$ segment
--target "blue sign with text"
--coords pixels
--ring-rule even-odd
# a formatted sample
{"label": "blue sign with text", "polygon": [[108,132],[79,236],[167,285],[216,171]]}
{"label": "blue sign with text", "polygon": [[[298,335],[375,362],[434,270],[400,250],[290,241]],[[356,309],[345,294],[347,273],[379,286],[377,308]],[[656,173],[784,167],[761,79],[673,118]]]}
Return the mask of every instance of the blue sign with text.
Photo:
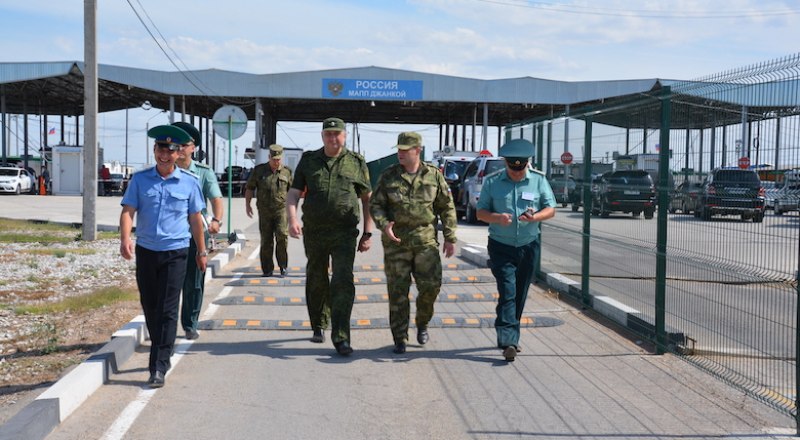
{"label": "blue sign with text", "polygon": [[327,79],[322,79],[322,97],[333,99],[378,100],[389,100],[414,101],[422,99],[423,81],[411,80],[385,80],[363,79]]}

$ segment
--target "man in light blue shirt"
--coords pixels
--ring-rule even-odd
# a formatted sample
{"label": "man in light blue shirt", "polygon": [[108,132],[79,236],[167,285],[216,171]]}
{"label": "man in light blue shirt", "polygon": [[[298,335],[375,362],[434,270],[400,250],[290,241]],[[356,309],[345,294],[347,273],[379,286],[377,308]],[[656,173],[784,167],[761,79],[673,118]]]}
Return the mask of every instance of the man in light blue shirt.
{"label": "man in light blue shirt", "polygon": [[534,269],[534,264],[540,251],[540,223],[555,216],[556,201],[552,190],[544,175],[529,168],[528,162],[534,151],[534,144],[522,139],[515,139],[504,144],[498,153],[505,159],[506,170],[489,176],[484,180],[477,206],[477,219],[489,224],[489,237],[487,249],[490,257],[492,272],[496,279],[499,294],[495,324],[498,347],[502,349],[505,360],[512,363],[519,351],[520,323]]}
{"label": "man in light blue shirt", "polygon": [[[155,138],[154,153],[157,166],[133,174],[121,203],[122,211],[120,218],[121,257],[129,260],[136,256],[136,278],[143,310],[151,342],[148,386],[156,388],[164,385],[176,336],[179,299],[186,271],[189,242],[192,238],[197,244],[197,253],[193,256],[199,269],[205,271],[207,260],[202,213],[205,204],[197,177],[175,165],[180,148],[191,139],[185,131],[177,127],[167,125],[155,127],[148,132],[148,136]],[[135,248],[131,235],[134,218],[138,215]]]}

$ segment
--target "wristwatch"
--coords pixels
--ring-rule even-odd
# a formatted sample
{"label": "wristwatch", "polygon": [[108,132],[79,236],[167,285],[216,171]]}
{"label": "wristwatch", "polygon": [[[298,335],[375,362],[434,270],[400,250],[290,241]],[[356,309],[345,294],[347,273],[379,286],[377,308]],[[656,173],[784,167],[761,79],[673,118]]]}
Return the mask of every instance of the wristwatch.
{"label": "wristwatch", "polygon": [[198,251],[197,256],[203,257],[208,256],[208,251],[201,251],[203,252],[199,252]]}
{"label": "wristwatch", "polygon": [[215,222],[216,221],[221,227],[222,225],[222,221],[214,217],[212,217],[211,222]]}
{"label": "wristwatch", "polygon": [[372,233],[370,232],[365,232],[362,234],[362,238],[363,237],[368,239],[372,237]]}

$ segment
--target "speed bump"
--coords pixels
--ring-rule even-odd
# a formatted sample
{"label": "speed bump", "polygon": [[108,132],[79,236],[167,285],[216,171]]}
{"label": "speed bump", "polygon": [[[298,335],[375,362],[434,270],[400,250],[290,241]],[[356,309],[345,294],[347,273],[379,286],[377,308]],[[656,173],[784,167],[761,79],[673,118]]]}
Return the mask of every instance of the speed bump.
{"label": "speed bump", "polygon": [[[306,282],[305,278],[294,278],[290,277],[284,278],[259,278],[240,278],[226,283],[226,286],[274,287],[281,286],[305,286]],[[496,278],[489,276],[479,275],[477,276],[450,276],[442,278],[442,284],[463,284],[486,283],[494,283]],[[355,285],[378,285],[387,283],[386,277],[381,276],[376,276],[372,277],[354,277],[353,281]]]}
{"label": "speed bump", "polygon": [[[308,320],[263,320],[241,319],[218,319],[199,322],[199,328],[203,330],[307,330],[311,328]],[[428,328],[494,328],[495,315],[481,315],[470,317],[457,316],[453,317],[434,317],[428,324]],[[563,324],[562,320],[550,317],[532,315],[522,317],[520,321],[520,327],[524,328],[543,327],[553,327]],[[351,329],[390,329],[388,318],[377,318],[375,319],[355,319],[350,321]]]}
{"label": "speed bump", "polygon": [[[254,295],[236,296],[230,296],[214,301],[214,304],[221,305],[295,305],[297,306],[306,305],[306,301],[304,297],[284,297],[268,296],[253,294]],[[476,293],[472,294],[463,293],[459,294],[440,294],[436,301],[440,303],[473,302],[494,301],[500,296],[496,293]],[[386,303],[388,300],[388,294],[357,294],[354,303],[358,304],[377,303]],[[417,296],[411,296],[410,300],[415,300]]]}

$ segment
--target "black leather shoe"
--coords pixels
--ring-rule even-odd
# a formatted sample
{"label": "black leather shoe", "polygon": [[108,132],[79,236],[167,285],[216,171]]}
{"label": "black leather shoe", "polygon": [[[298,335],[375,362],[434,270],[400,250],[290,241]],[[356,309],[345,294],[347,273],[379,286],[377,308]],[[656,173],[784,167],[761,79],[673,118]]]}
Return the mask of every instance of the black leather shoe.
{"label": "black leather shoe", "polygon": [[396,354],[402,354],[406,352],[407,347],[405,342],[396,342],[393,351]]}
{"label": "black leather shoe", "polygon": [[150,388],[162,388],[165,384],[165,374],[159,371],[157,371],[151,375],[147,383]]}
{"label": "black leather shoe", "polygon": [[195,330],[187,330],[186,333],[185,338],[188,340],[194,340],[199,338],[199,332],[198,332]]}
{"label": "black leather shoe", "polygon": [[345,356],[349,356],[352,352],[353,354],[353,350],[348,341],[341,341],[334,344],[337,353],[340,355]]}
{"label": "black leather shoe", "polygon": [[417,334],[417,340],[419,344],[424,345],[429,341],[429,334],[427,328],[427,326],[420,326],[422,327],[418,327]]}
{"label": "black leather shoe", "polygon": [[516,347],[512,346],[508,346],[503,349],[503,355],[506,361],[508,362],[512,362],[514,361],[517,354],[517,352]]}
{"label": "black leather shoe", "polygon": [[273,275],[273,270],[269,270],[262,273],[262,276],[265,277],[272,277]]}
{"label": "black leather shoe", "polygon": [[286,276],[288,272],[286,268],[282,267],[280,269],[280,275],[282,276]]}
{"label": "black leather shoe", "polygon": [[310,341],[316,343],[322,343],[325,341],[325,337],[324,330],[320,329],[315,329],[313,333],[313,335]]}

